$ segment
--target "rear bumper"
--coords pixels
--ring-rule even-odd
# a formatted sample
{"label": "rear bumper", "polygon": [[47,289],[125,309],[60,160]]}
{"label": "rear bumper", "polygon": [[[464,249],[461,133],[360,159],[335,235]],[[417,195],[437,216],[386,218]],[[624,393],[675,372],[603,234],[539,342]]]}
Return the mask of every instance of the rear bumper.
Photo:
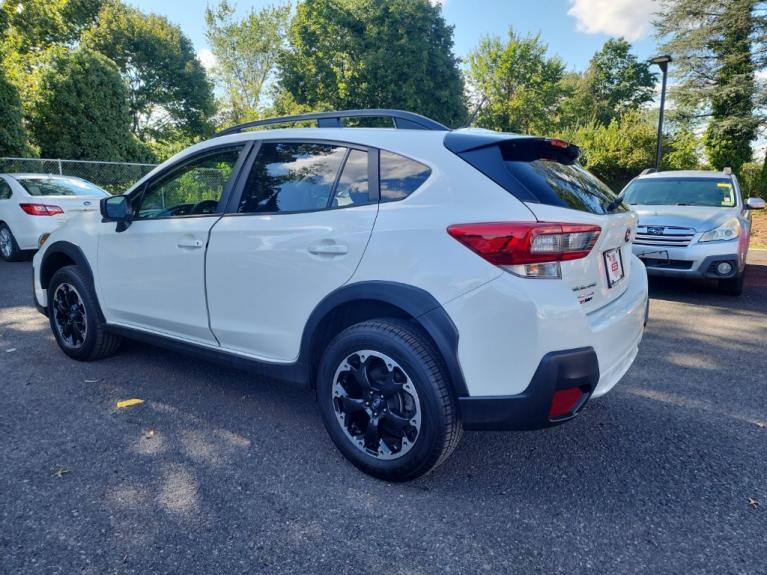
{"label": "rear bumper", "polygon": [[[528,430],[544,428],[559,424],[571,419],[579,413],[595,390],[600,379],[599,366],[596,353],[592,348],[579,349],[547,353],[542,359],[528,387],[523,393],[511,396],[477,397],[460,397],[459,402],[463,426],[467,430]],[[583,394],[574,407],[565,415],[553,419],[549,415],[555,391],[578,387]]]}

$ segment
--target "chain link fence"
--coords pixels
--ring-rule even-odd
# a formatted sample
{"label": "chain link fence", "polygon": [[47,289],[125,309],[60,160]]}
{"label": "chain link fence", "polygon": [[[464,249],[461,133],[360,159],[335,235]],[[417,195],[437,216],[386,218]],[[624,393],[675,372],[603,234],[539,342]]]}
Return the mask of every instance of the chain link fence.
{"label": "chain link fence", "polygon": [[84,161],[55,159],[0,157],[0,173],[37,173],[76,176],[92,182],[113,194],[123,193],[134,183],[153,169],[156,164],[148,164],[94,161]]}

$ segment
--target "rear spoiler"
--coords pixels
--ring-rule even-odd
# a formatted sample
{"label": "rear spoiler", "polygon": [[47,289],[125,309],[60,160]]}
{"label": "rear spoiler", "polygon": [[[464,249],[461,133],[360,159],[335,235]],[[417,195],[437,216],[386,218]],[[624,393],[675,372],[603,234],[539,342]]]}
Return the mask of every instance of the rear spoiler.
{"label": "rear spoiler", "polygon": [[454,153],[461,155],[468,152],[491,146],[498,146],[505,150],[514,150],[518,152],[531,152],[536,149],[542,152],[549,148],[553,151],[563,154],[572,161],[576,161],[581,156],[581,151],[579,147],[562,139],[538,137],[478,130],[466,131],[455,130],[446,134],[444,141],[445,147]]}

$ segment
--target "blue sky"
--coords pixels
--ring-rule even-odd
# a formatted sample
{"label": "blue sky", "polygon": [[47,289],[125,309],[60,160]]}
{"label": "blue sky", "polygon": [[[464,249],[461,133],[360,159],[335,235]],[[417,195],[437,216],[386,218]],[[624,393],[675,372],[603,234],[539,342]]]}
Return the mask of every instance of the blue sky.
{"label": "blue sky", "polygon": [[[654,0],[431,0],[435,3],[441,3],[446,20],[455,27],[455,53],[462,58],[475,47],[481,37],[487,34],[505,36],[510,25],[522,33],[540,33],[543,41],[549,45],[550,53],[559,55],[570,70],[583,70],[593,54],[611,36],[624,36],[634,43],[634,51],[642,59],[654,54],[657,45],[650,26]],[[204,57],[206,48],[204,12],[209,0],[127,0],[144,11],[162,14],[181,27]],[[279,3],[279,0],[234,0],[241,13],[250,8]]]}

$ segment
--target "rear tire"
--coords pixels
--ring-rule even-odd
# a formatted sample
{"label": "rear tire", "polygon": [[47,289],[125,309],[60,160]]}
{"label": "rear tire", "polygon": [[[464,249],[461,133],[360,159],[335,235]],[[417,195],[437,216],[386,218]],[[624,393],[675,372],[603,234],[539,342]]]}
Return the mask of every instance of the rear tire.
{"label": "rear tire", "polygon": [[718,280],[718,288],[721,293],[734,296],[739,296],[743,293],[745,274],[745,269],[744,271],[731,278]]}
{"label": "rear tire", "polygon": [[459,442],[462,432],[455,402],[440,356],[425,333],[410,322],[396,319],[380,319],[359,323],[348,328],[335,337],[325,350],[319,365],[317,387],[319,405],[324,425],[336,446],[349,461],[365,473],[387,481],[407,481],[428,473],[448,458]]}
{"label": "rear tire", "polygon": [[84,273],[77,266],[71,265],[62,268],[55,272],[49,283],[47,291],[49,320],[54,336],[62,351],[70,357],[80,361],[91,361],[107,357],[115,353],[119,347],[122,338],[108,332],[101,316],[95,293]]}
{"label": "rear tire", "polygon": [[6,262],[15,262],[25,260],[25,254],[20,249],[9,227],[4,223],[0,225],[0,255]]}

